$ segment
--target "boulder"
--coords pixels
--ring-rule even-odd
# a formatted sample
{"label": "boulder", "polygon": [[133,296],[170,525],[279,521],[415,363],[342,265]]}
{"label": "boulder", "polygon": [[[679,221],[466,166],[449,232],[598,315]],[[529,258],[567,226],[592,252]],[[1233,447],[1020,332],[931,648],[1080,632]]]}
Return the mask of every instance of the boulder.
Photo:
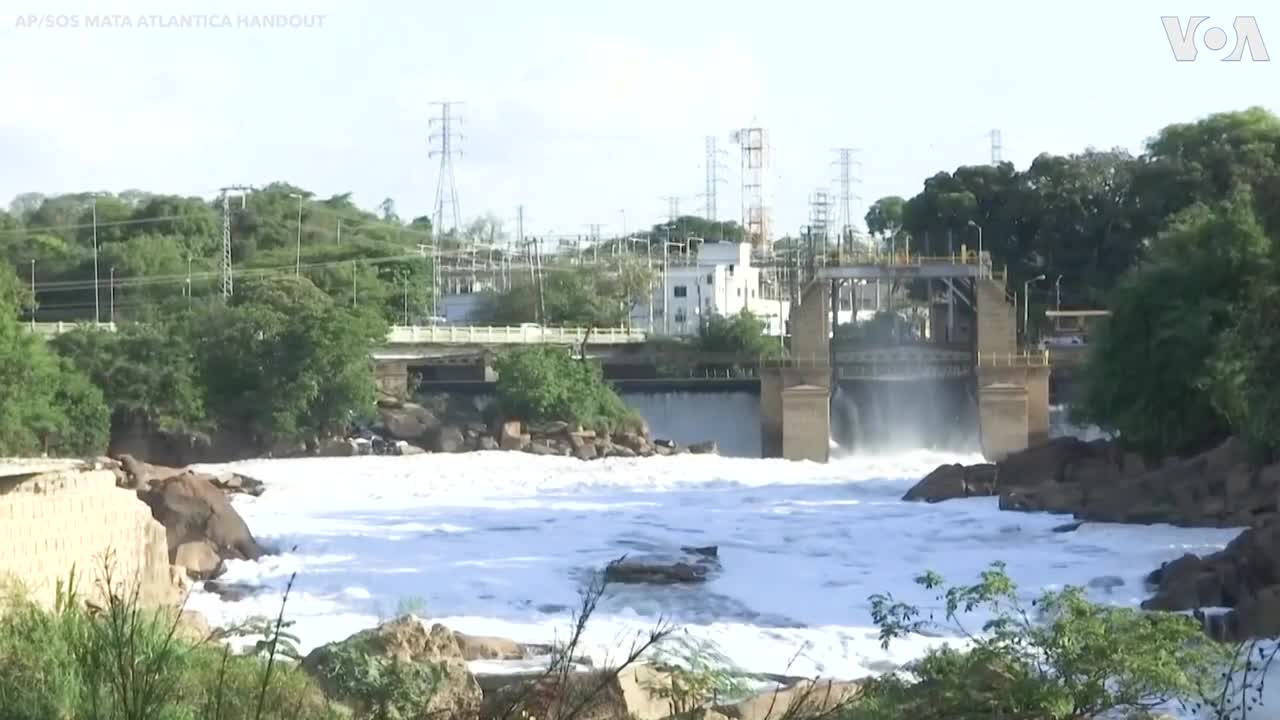
{"label": "boulder", "polygon": [[612,437],[613,443],[630,449],[638,455],[644,454],[650,449],[650,444],[646,438],[634,432],[617,433]]}
{"label": "boulder", "polygon": [[[319,647],[305,657],[302,667],[314,677],[328,696],[341,702],[358,703],[357,699],[345,696],[332,679],[335,662],[335,652],[339,647],[359,654],[414,663],[424,663],[439,667],[443,672],[439,687],[422,710],[423,717],[436,716],[458,718],[472,717],[478,712],[482,698],[481,690],[476,680],[469,671],[456,635],[443,625],[435,624],[429,628],[420,620],[410,615],[405,615],[371,629],[362,631],[344,640]],[[359,713],[369,708],[356,708]]]}
{"label": "boulder", "polygon": [[525,659],[528,655],[524,646],[510,639],[495,637],[469,635],[459,632],[453,632],[463,657],[466,661],[487,660],[516,660]]}
{"label": "boulder", "polygon": [[716,707],[715,710],[732,720],[770,720],[774,718],[803,718],[838,717],[841,709],[851,704],[859,695],[861,688],[859,683],[820,679],[801,681],[793,685],[764,692],[738,703]]}
{"label": "boulder", "polygon": [[572,716],[579,720],[663,720],[671,716],[671,702],[662,696],[660,688],[671,686],[670,675],[650,665],[634,664],[614,673],[610,671],[573,672],[562,678],[542,674],[505,683],[485,695],[483,717],[520,717],[537,718],[558,717],[570,708],[582,708]]}
{"label": "boulder", "polygon": [[322,441],[318,446],[315,454],[320,457],[349,457],[359,455],[359,447],[354,440],[333,438]]}
{"label": "boulder", "polygon": [[574,451],[574,456],[580,460],[588,461],[596,459],[598,456],[594,443],[581,443]]}
{"label": "boulder", "polygon": [[138,496],[150,507],[153,517],[165,527],[171,563],[176,564],[177,549],[186,544],[207,541],[221,559],[255,560],[267,553],[256,541],[243,520],[231,505],[224,493],[213,484],[211,475],[188,472],[159,481],[152,481],[146,489],[138,489]]}
{"label": "boulder", "polygon": [[531,441],[524,451],[531,454],[543,456],[551,456],[559,454],[557,450],[546,442],[546,441]]}
{"label": "boulder", "polygon": [[403,456],[409,456],[425,454],[426,451],[422,448],[408,443],[404,441],[397,441],[397,454]]}
{"label": "boulder", "polygon": [[679,554],[627,557],[609,564],[605,570],[605,581],[627,584],[665,585],[703,583],[721,568],[716,546],[699,548],[682,547]]}
{"label": "boulder", "polygon": [[463,452],[465,445],[465,440],[462,432],[457,426],[445,425],[437,428],[429,434],[427,448],[430,452],[439,453],[452,453]]}
{"label": "boulder", "polygon": [[492,436],[484,435],[478,439],[477,449],[481,451],[495,451],[500,449],[499,443]]}
{"label": "boulder", "polygon": [[989,464],[966,466],[958,464],[942,465],[933,471],[908,491],[903,497],[903,501],[921,501],[933,503],[951,499],[992,495],[995,491],[995,478],[996,466]]}
{"label": "boulder", "polygon": [[530,434],[534,436],[547,436],[563,434],[569,430],[569,423],[561,421],[550,421],[546,422],[531,423],[528,429]]}
{"label": "boulder", "polygon": [[688,446],[688,452],[692,454],[719,454],[718,445],[716,441],[706,441],[692,444]]}
{"label": "boulder", "polygon": [[403,403],[398,407],[379,407],[378,411],[387,432],[392,438],[400,440],[413,441],[421,439],[439,428],[441,423],[434,413],[421,405],[413,403]]}
{"label": "boulder", "polygon": [[499,427],[498,441],[499,445],[502,450],[523,450],[529,444],[529,436],[523,433],[522,425],[520,421],[506,421]]}
{"label": "boulder", "polygon": [[126,484],[133,489],[145,489],[154,481],[161,481],[180,474],[185,471],[179,468],[151,464],[139,460],[129,454],[121,454],[118,459],[121,467],[128,477]]}
{"label": "boulder", "polygon": [[180,544],[173,552],[173,565],[184,569],[189,577],[196,580],[208,580],[218,576],[225,570],[225,565],[216,548],[208,540],[196,540]]}
{"label": "boulder", "polygon": [[223,602],[238,602],[267,591],[266,587],[243,583],[229,583],[216,580],[208,580],[202,585],[205,591],[217,595]]}

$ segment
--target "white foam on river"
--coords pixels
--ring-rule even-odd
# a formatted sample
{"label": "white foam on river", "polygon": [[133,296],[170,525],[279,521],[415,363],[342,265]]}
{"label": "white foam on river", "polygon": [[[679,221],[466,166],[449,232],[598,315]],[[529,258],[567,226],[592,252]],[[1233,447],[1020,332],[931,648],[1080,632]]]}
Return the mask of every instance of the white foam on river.
{"label": "white foam on river", "polygon": [[850,457],[823,464],[700,456],[585,462],[494,451],[456,455],[254,461],[224,466],[266,482],[262,497],[236,496],[235,504],[259,539],[284,551],[255,563],[231,562],[224,581],[266,585],[270,591],[233,603],[199,592],[190,603],[218,625],[253,615],[275,616],[288,576],[298,573],[286,610],[304,651],[376,624],[406,607],[457,630],[543,644],[566,634],[583,578],[615,557],[686,546],[718,545],[723,572],[704,585],[683,587],[612,586],[588,629],[587,642],[596,657],[622,652],[633,636],[664,617],[697,637],[712,640],[744,670],[854,678],[908,661],[937,639],[915,638],[882,650],[869,612],[868,595],[889,590],[901,599],[932,606],[936,599],[911,582],[923,570],[936,570],[952,581],[970,581],[993,560],[1005,561],[1013,578],[1029,593],[1104,578],[1115,588],[1090,591],[1097,600],[1134,605],[1147,596],[1141,578],[1153,568],[1186,552],[1204,553],[1223,546],[1238,531],[1088,524],[1071,533],[1054,533],[1070,517],[999,512],[994,499],[982,498],[931,504],[900,502],[901,493],[940,463],[977,460],[922,452],[888,457]]}

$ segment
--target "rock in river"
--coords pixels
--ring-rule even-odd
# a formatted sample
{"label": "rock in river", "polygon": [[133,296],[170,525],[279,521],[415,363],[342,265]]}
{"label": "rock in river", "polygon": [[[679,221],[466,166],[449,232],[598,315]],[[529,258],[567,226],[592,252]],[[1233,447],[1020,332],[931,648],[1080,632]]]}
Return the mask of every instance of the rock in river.
{"label": "rock in river", "polygon": [[642,584],[665,585],[706,582],[712,574],[720,569],[717,546],[701,547],[684,547],[679,554],[668,556],[654,555],[624,558],[607,566],[605,572],[605,579],[610,582],[629,584]]}

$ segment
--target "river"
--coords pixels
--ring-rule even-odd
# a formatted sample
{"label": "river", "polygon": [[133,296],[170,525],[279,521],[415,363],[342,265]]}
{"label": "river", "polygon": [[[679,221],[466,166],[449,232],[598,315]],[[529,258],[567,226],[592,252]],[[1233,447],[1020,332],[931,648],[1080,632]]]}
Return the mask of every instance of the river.
{"label": "river", "polygon": [[216,623],[276,613],[284,584],[295,571],[298,577],[286,611],[304,651],[376,624],[410,602],[417,613],[461,631],[544,643],[565,635],[584,575],[620,555],[685,545],[718,545],[724,572],[702,586],[653,588],[615,586],[602,603],[586,637],[597,656],[617,650],[629,634],[667,617],[752,671],[858,677],[913,658],[933,639],[920,638],[882,650],[869,614],[868,595],[885,591],[922,604],[934,601],[911,583],[916,573],[932,569],[955,581],[970,581],[991,561],[1002,560],[1026,592],[1094,581],[1097,600],[1133,605],[1145,597],[1142,576],[1165,560],[1220,548],[1236,531],[1091,524],[1070,533],[1053,533],[1064,517],[999,512],[994,499],[978,498],[931,505],[898,501],[909,486],[939,463],[977,459],[920,452],[880,457],[846,457],[827,464],[702,456],[582,461],[494,452],[459,455],[251,461],[228,466],[267,483],[262,497],[237,496],[235,504],[259,539],[285,551],[255,563],[232,562],[225,580],[264,585],[264,593],[234,603],[200,592],[190,602]]}

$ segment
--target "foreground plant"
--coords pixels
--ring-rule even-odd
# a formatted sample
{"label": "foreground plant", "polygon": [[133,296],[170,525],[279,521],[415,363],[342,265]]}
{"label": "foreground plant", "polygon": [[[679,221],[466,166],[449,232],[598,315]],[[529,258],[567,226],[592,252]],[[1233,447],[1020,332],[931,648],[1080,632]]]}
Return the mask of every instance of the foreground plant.
{"label": "foreground plant", "polygon": [[[1002,563],[994,563],[974,585],[950,587],[939,595],[946,613],[942,622],[886,594],[871,596],[872,615],[886,649],[893,640],[918,632],[958,631],[968,648],[960,649],[945,644],[898,672],[866,683],[861,701],[848,715],[849,720],[873,720],[907,717],[922,719],[1007,718],[1046,720],[1071,720],[1152,711],[1177,702],[1187,708],[1197,699],[1215,694],[1233,649],[1210,640],[1195,619],[1181,615],[1145,612],[1090,603],[1079,587],[1045,593],[1025,607]],[[915,579],[922,588],[940,590],[944,580],[932,571]],[[967,629],[965,620],[979,611],[989,616],[976,633]]]}

